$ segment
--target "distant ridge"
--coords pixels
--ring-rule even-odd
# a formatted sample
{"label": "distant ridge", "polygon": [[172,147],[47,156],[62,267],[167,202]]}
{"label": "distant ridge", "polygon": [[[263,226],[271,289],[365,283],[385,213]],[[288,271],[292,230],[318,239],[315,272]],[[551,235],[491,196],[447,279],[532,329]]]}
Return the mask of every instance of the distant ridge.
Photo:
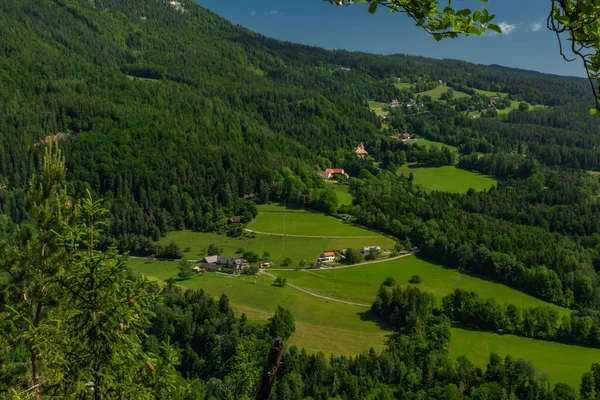
{"label": "distant ridge", "polygon": [[584,77],[580,77],[563,75],[544,73],[538,71],[523,69],[504,66],[496,64],[492,64],[488,66],[491,68],[500,69],[513,72],[533,75],[545,77],[558,78],[567,79],[582,82],[589,80]]}

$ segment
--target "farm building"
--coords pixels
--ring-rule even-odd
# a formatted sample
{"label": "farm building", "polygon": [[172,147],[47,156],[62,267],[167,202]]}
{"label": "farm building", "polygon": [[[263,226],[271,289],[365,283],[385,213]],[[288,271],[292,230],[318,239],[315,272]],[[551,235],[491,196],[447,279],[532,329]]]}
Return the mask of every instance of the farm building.
{"label": "farm building", "polygon": [[339,175],[344,176],[347,178],[350,176],[341,168],[329,168],[322,172],[318,175],[325,179],[330,179],[335,175]]}
{"label": "farm building", "polygon": [[229,223],[241,223],[242,221],[242,217],[238,216],[234,216],[234,217],[229,218]]}
{"label": "farm building", "polygon": [[247,260],[240,258],[233,258],[221,256],[208,256],[203,259],[200,262],[202,268],[208,271],[212,271],[213,272],[217,270],[221,267],[225,267],[232,268],[236,270],[240,269],[244,266],[248,264]]}
{"label": "farm building", "polygon": [[318,262],[334,262],[336,259],[336,255],[335,251],[325,251],[318,260],[320,261]]}
{"label": "farm building", "polygon": [[366,246],[363,248],[363,252],[366,254],[373,250],[379,252],[381,251],[381,247],[379,246]]}
{"label": "farm building", "polygon": [[395,99],[390,103],[390,107],[394,108],[398,108],[399,106],[399,101],[396,99]]}

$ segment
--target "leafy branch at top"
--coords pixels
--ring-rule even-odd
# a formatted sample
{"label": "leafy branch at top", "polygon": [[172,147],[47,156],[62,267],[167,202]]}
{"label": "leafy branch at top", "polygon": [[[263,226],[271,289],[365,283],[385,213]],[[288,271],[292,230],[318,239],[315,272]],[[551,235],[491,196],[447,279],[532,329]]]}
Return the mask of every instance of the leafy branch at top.
{"label": "leafy branch at top", "polygon": [[582,60],[596,101],[596,108],[590,111],[595,114],[600,108],[600,98],[596,87],[600,82],[600,53],[600,3],[596,0],[552,0],[552,8],[547,20],[547,27],[556,33],[560,49],[560,53],[566,61],[572,61],[576,59],[568,59],[564,54],[561,36],[564,33],[568,35],[568,39],[571,43],[571,51]]}
{"label": "leafy branch at top", "polygon": [[[456,9],[451,7],[450,0],[447,6],[442,8],[438,0],[322,0],[343,7],[357,3],[369,4],[369,12],[374,13],[380,6],[388,9],[392,12],[401,12],[406,14],[428,33],[432,35],[437,41],[447,38],[455,38],[459,36],[481,35],[488,29],[497,33],[501,33],[500,27],[490,23],[496,17],[485,8],[473,11],[469,9]],[[487,0],[479,0],[486,3]]]}

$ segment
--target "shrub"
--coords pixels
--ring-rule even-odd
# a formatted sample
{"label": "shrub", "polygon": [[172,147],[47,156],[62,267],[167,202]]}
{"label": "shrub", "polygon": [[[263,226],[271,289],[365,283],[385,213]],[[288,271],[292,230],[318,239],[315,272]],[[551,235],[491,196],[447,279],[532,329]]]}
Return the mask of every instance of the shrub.
{"label": "shrub", "polygon": [[287,257],[281,262],[281,266],[287,267],[288,266],[292,264],[294,262],[288,257]]}
{"label": "shrub", "polygon": [[247,261],[251,263],[260,261],[259,260],[259,255],[256,253],[251,251],[247,251],[243,253],[243,258],[247,260]]}
{"label": "shrub", "polygon": [[422,280],[419,275],[415,275],[410,278],[409,283],[418,284],[422,282]]}
{"label": "shrub", "polygon": [[387,277],[383,283],[384,287],[385,286],[391,287],[396,286],[397,283],[395,279],[391,277]]}
{"label": "shrub", "polygon": [[282,277],[277,277],[274,284],[281,287],[285,286],[287,282],[287,279]]}

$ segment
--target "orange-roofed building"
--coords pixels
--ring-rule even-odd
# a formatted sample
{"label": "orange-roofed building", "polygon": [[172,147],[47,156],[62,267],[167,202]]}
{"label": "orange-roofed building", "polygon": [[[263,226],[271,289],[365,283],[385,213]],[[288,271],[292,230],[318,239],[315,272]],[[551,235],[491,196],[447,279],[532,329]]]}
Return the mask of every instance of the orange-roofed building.
{"label": "orange-roofed building", "polygon": [[360,145],[355,148],[354,151],[357,155],[359,158],[363,158],[368,155],[368,152],[365,150],[364,145],[361,141]]}

